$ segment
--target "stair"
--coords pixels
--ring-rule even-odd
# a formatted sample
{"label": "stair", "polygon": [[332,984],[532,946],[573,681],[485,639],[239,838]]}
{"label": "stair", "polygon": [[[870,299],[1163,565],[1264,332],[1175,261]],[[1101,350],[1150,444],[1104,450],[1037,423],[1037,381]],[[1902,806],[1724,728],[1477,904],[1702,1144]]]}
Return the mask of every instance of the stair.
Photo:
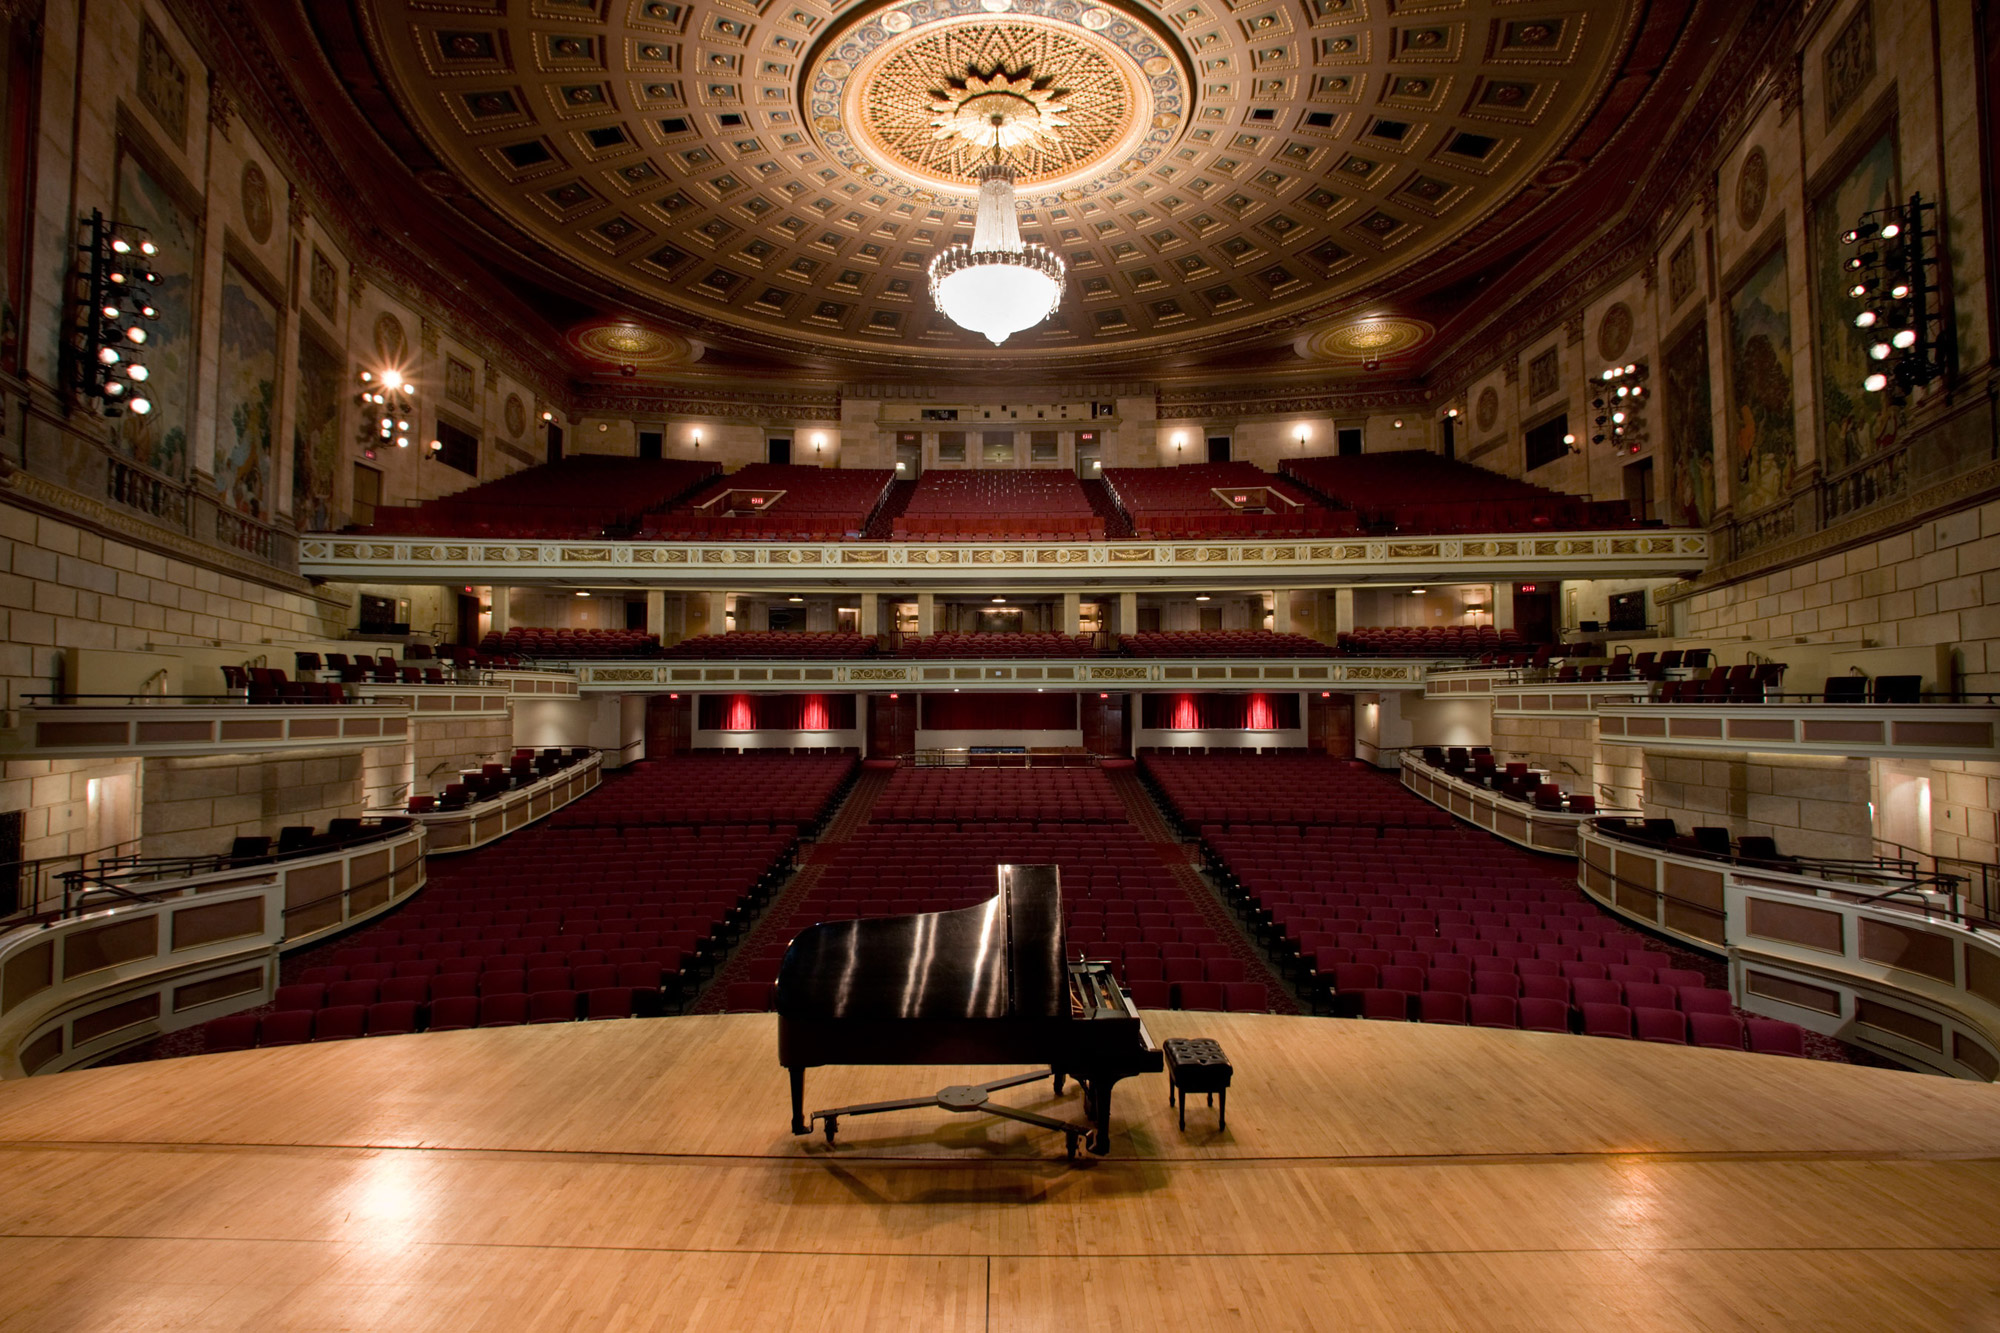
{"label": "stair", "polygon": [[890,540],[894,521],[905,514],[913,497],[918,484],[917,480],[897,480],[892,482],[887,494],[870,519],[863,536],[869,540]]}
{"label": "stair", "polygon": [[1108,486],[1102,479],[1080,479],[1080,484],[1095,515],[1103,519],[1107,539],[1130,539],[1133,535],[1132,525],[1117,503]]}

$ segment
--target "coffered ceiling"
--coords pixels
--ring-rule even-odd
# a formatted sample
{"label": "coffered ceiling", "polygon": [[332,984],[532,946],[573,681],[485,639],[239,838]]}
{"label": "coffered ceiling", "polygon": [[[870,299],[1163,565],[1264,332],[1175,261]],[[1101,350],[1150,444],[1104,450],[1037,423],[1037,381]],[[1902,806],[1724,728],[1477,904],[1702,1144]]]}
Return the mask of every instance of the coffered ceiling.
{"label": "coffered ceiling", "polygon": [[[344,0],[303,11],[331,71],[385,145],[422,183],[468,253],[551,298],[550,318],[566,332],[584,316],[653,327],[716,361],[882,374],[983,364],[1063,374],[1228,364],[1252,347],[1358,366],[1380,321],[1406,359],[1460,312],[1425,303],[1449,283],[1475,290],[1478,270],[1576,222],[1555,201],[1591,163],[1566,157],[1584,137],[1601,144],[1625,127],[1644,97],[1612,95],[1645,47],[1647,83],[1685,37],[1691,0],[899,0]],[[936,313],[924,277],[931,256],[971,233],[974,166],[990,153],[996,113],[1004,147],[1021,171],[1022,235],[1055,249],[1069,265],[1068,292],[1056,316],[995,352]]]}

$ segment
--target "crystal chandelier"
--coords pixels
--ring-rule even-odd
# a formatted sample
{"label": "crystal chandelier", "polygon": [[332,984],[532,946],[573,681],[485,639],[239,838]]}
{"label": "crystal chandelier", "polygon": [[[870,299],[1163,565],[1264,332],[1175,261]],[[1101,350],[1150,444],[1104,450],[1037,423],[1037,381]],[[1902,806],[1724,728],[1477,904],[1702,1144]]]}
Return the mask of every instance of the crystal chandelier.
{"label": "crystal chandelier", "polygon": [[1021,241],[1015,209],[1015,170],[1000,159],[1000,116],[995,115],[994,158],[978,169],[979,194],[972,244],[951,246],[935,257],[929,268],[930,292],[939,310],[960,327],[980,333],[997,346],[1014,333],[1033,327],[1053,312],[1061,299],[1066,266],[1051,249]]}

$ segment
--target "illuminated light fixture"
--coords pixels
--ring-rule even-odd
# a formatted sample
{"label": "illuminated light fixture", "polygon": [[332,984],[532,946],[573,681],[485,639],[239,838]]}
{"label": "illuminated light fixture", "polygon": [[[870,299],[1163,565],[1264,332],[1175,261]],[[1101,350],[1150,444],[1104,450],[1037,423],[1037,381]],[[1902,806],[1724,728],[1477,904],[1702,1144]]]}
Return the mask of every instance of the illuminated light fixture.
{"label": "illuminated light fixture", "polygon": [[1566,445],[1574,445],[1576,442],[1576,436],[1572,433],[1566,433],[1563,437],[1563,443]]}
{"label": "illuminated light fixture", "polygon": [[1873,327],[1879,320],[1878,312],[1868,309],[1860,312],[1855,316],[1853,322],[1855,327],[1865,329]]}
{"label": "illuminated light fixture", "polygon": [[541,419],[545,422],[553,422],[554,418],[554,412],[546,410],[541,415]]}
{"label": "illuminated light fixture", "polygon": [[1460,415],[1460,411],[1457,407],[1453,407],[1447,410],[1446,415],[1449,418],[1455,419]]}
{"label": "illuminated light fixture", "polygon": [[1866,377],[1863,382],[1864,389],[1870,392],[1880,392],[1886,389],[1888,382],[1887,376],[1878,372]]}
{"label": "illuminated light fixture", "polygon": [[1428,589],[1422,588],[1411,588],[1410,591],[1411,595],[1422,595],[1426,593]]}
{"label": "illuminated light fixture", "polygon": [[587,590],[577,590],[574,595],[579,598],[588,598],[593,595]]}
{"label": "illuminated light fixture", "polygon": [[1393,427],[1399,429],[1403,427],[1404,423],[1402,419],[1398,418],[1399,419],[1394,419],[1392,423]]}
{"label": "illuminated light fixture", "polygon": [[1005,117],[997,112],[994,116],[994,157],[978,169],[979,195],[971,245],[954,245],[934,257],[929,268],[929,289],[937,308],[958,326],[982,335],[997,347],[1011,335],[1036,326],[1054,312],[1062,297],[1066,272],[1063,262],[1051,249],[1021,241],[1014,185],[1019,173],[1000,159],[1000,140]]}
{"label": "illuminated light fixture", "polygon": [[1206,602],[1210,600],[1210,596],[1206,594],[1199,594],[1195,596],[1194,600],[1198,602]]}
{"label": "illuminated light fixture", "polygon": [[996,604],[1003,604],[1008,600],[1003,596],[995,596],[990,600]]}
{"label": "illuminated light fixture", "polygon": [[792,603],[802,603],[805,599],[801,596],[790,596],[787,600]]}
{"label": "illuminated light fixture", "polygon": [[390,392],[394,392],[402,388],[405,382],[404,378],[400,372],[394,369],[389,369],[382,372],[381,379],[383,387]]}
{"label": "illuminated light fixture", "polygon": [[1904,329],[1896,332],[1890,340],[1893,347],[1900,349],[1907,349],[1913,347],[1917,340],[1917,333],[1912,329]]}

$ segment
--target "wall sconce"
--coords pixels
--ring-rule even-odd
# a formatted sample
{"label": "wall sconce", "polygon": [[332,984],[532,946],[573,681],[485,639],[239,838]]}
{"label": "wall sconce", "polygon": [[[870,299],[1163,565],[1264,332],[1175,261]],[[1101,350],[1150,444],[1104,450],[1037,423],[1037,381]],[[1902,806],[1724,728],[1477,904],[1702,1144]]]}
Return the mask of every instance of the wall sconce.
{"label": "wall sconce", "polygon": [[1309,435],[1309,431],[1306,427],[1302,426],[1297,430],[1296,440],[1302,455]]}
{"label": "wall sconce", "polygon": [[1176,433],[1173,438],[1173,444],[1176,451],[1177,463],[1182,456],[1185,444],[1185,438],[1183,434]]}
{"label": "wall sconce", "polygon": [[816,457],[823,455],[824,437],[822,434],[815,434],[813,438],[813,445]]}
{"label": "wall sconce", "polygon": [[692,431],[692,441],[693,449],[698,453],[701,446],[702,434],[699,428]]}

